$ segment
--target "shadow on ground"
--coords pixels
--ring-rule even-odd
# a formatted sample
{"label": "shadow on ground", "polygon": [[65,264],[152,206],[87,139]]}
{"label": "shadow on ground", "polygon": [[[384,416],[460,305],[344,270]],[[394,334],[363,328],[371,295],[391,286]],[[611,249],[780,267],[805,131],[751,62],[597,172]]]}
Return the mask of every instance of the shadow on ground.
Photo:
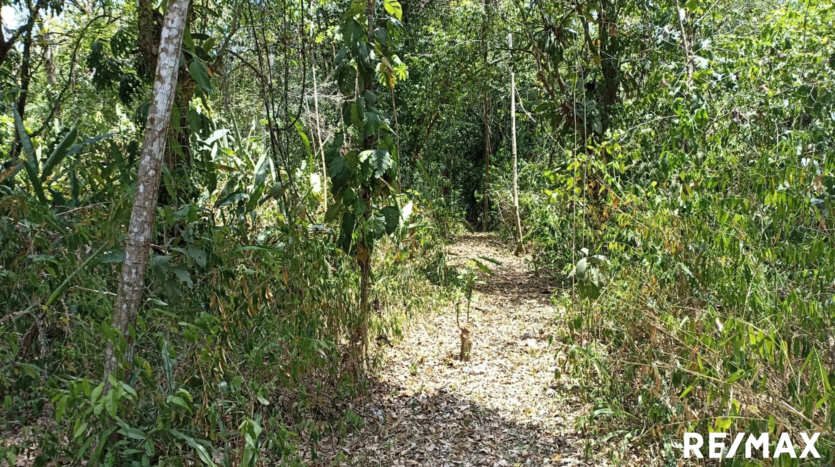
{"label": "shadow on ground", "polygon": [[[549,422],[520,424],[501,415],[499,411],[460,397],[453,390],[442,388],[438,391],[415,394],[394,384],[378,382],[371,397],[375,403],[353,408],[367,421],[365,425],[342,439],[326,438],[319,444],[318,459],[313,461],[308,457],[309,465],[322,466],[340,465],[353,466],[446,466],[461,465],[465,466],[564,465],[587,465],[581,460],[582,444],[576,437],[559,433],[547,428]],[[543,419],[554,414],[542,414]]]}
{"label": "shadow on ground", "polygon": [[583,413],[584,407],[570,391],[565,391],[555,377],[555,358],[561,349],[554,339],[558,311],[550,302],[550,292],[544,279],[535,277],[522,258],[515,257],[493,236],[476,234],[459,238],[449,249],[452,265],[461,266],[469,258],[486,257],[499,261],[500,265],[491,264],[493,274],[480,278],[486,283],[477,287],[469,323],[474,332],[472,360],[468,362],[457,361],[460,339],[454,309],[431,312],[411,323],[402,340],[390,349],[369,395],[348,407],[366,420],[364,426],[341,439],[327,438],[318,443],[318,459],[314,460],[307,454],[310,465],[381,466],[446,466],[585,465],[582,454],[584,445],[574,431],[576,417]]}

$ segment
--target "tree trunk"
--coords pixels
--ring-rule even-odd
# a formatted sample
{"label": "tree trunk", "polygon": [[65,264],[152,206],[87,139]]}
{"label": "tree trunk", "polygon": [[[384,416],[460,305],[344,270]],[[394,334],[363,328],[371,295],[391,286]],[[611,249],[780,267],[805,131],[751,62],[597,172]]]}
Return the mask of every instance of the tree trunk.
{"label": "tree trunk", "polygon": [[681,8],[678,0],[676,0],[676,14],[678,21],[686,62],[687,82],[690,83],[694,70],[693,62],[687,38],[686,31],[683,20],[684,14],[684,10]]}
{"label": "tree trunk", "polygon": [[[54,112],[54,116],[60,120],[62,115],[61,111],[60,102],[58,101],[59,93],[57,90],[57,86],[56,69],[54,59],[54,53],[52,41],[49,33],[44,33],[44,44],[45,48],[44,57],[44,64],[46,75],[46,82],[47,82],[50,94],[55,97]],[[44,123],[48,125],[49,121]]]}
{"label": "tree trunk", "polygon": [[601,122],[601,129],[604,134],[609,127],[612,115],[613,107],[617,101],[620,81],[620,66],[618,41],[615,37],[619,34],[617,10],[610,0],[601,0],[598,16],[599,52],[604,87],[601,102],[603,106],[603,114]]}
{"label": "tree trunk", "polygon": [[151,0],[139,0],[137,6],[137,14],[138,38],[137,42],[139,54],[142,58],[141,66],[139,66],[139,74],[145,78],[152,78],[154,72],[157,68],[157,63],[159,50],[158,35],[157,36],[158,27],[154,17],[156,10],[153,9]]}
{"label": "tree trunk", "polygon": [[490,179],[490,133],[488,113],[488,97],[486,91],[483,96],[483,115],[485,127],[485,176],[484,199],[483,230],[485,233],[488,229],[489,225],[489,199],[488,195]]}
{"label": "tree trunk", "polygon": [[[164,19],[151,104],[148,113],[135,194],[116,303],[113,314],[112,327],[120,332],[128,344],[126,359],[130,363],[133,347],[133,340],[128,331],[134,325],[141,302],[154,223],[160,177],[166,144],[166,134],[176,93],[180,53],[189,4],[189,0],[174,0],[168,6]],[[104,382],[118,367],[113,340],[108,340],[105,357]]]}
{"label": "tree trunk", "polygon": [[[319,116],[318,93],[318,86],[316,73],[315,54],[315,44],[311,49],[311,62],[312,72],[315,119],[317,138],[319,149],[321,155],[322,171],[322,179],[321,179],[324,201],[325,211],[328,207],[327,184],[327,169],[325,155],[325,151],[322,142]],[[311,23],[311,35],[313,32],[313,26]]]}
{"label": "tree trunk", "polygon": [[[490,163],[490,134],[488,106],[488,91],[485,90],[483,96],[483,115],[485,127],[485,174],[484,197],[483,231],[487,232],[489,225],[489,203]],[[484,10],[485,18],[482,27],[481,36],[483,48],[483,58],[485,70],[489,70],[488,64],[487,31],[489,21],[489,0],[484,0]]]}
{"label": "tree trunk", "polygon": [[[515,75],[511,63],[510,68],[511,90],[511,135],[512,147],[513,167],[512,182],[513,180],[512,195],[514,211],[517,245],[515,253],[517,255],[524,252],[522,244],[522,234],[518,195],[518,172],[517,168],[518,162],[516,132],[516,100]],[[512,51],[512,34],[508,34],[508,41],[509,47]]]}
{"label": "tree trunk", "polygon": [[[363,240],[357,246],[356,256],[361,274],[361,280],[359,320],[352,332],[355,354],[353,355],[355,376],[359,376],[362,369],[368,333],[369,304],[371,265],[371,252]],[[368,31],[368,42],[373,44],[374,15],[376,0],[368,0],[366,11]],[[363,150],[372,149],[374,137],[369,136],[364,139]],[[370,204],[371,193],[363,189],[360,196]],[[365,83],[364,88],[373,92],[374,85],[373,81]],[[364,214],[367,218],[370,214],[370,211]]]}
{"label": "tree trunk", "polygon": [[[24,42],[20,67],[20,90],[17,105],[17,109],[21,119],[25,118],[25,112],[30,84],[32,75],[32,49],[34,41],[34,25],[37,20],[37,15],[29,20],[26,26],[26,31],[24,34]],[[36,15],[37,11],[31,14]]]}
{"label": "tree trunk", "polygon": [[[32,71],[32,49],[34,38],[34,25],[38,18],[38,9],[30,9],[30,17],[23,31],[23,45],[19,78],[19,88],[16,107],[21,119],[25,119],[25,112]],[[10,152],[9,160],[16,160],[22,147],[19,134],[15,133],[14,143]]]}

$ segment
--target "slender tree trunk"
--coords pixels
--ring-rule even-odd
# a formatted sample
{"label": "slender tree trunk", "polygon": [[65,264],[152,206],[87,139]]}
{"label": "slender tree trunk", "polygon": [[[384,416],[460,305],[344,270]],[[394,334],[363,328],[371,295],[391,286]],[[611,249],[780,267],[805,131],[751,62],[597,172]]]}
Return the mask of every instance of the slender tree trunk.
{"label": "slender tree trunk", "polygon": [[[44,56],[44,63],[46,75],[46,79],[49,89],[50,94],[56,97],[55,104],[54,116],[60,120],[62,115],[61,110],[60,103],[57,98],[60,94],[57,90],[57,86],[56,69],[54,59],[54,50],[51,38],[49,33],[45,33],[44,36],[45,51]],[[48,125],[50,122],[44,122]]]}
{"label": "slender tree trunk", "polygon": [[24,42],[21,60],[20,71],[20,91],[17,104],[17,109],[22,119],[25,118],[25,112],[30,84],[32,75],[32,48],[34,44],[34,25],[38,17],[32,17],[26,25],[27,30],[24,34]]}
{"label": "slender tree trunk", "polygon": [[[323,192],[325,209],[327,210],[328,205],[327,192],[328,194],[327,183],[327,169],[324,148],[322,142],[319,116],[318,95],[318,89],[315,58],[315,44],[311,51],[311,60],[313,88],[315,119],[317,136],[319,151],[321,155],[322,173],[322,188]],[[311,23],[311,35],[313,32],[313,27]]]}
{"label": "slender tree trunk", "polygon": [[[521,223],[518,196],[518,171],[517,167],[518,163],[516,132],[516,100],[515,75],[513,69],[512,62],[510,68],[511,90],[511,135],[512,147],[513,167],[512,182],[513,180],[512,193],[515,221],[515,225],[517,244],[515,254],[517,255],[523,252]],[[508,34],[508,41],[509,47],[512,51],[512,34]]]}
{"label": "slender tree trunk", "polygon": [[[135,194],[116,303],[113,314],[112,327],[121,333],[128,345],[126,360],[132,360],[133,340],[128,331],[134,325],[141,302],[154,223],[160,177],[166,144],[166,134],[176,93],[180,53],[189,4],[189,0],[173,0],[168,6],[164,19],[151,104],[148,113]],[[107,342],[105,358],[104,380],[118,368],[113,339]]]}
{"label": "slender tree trunk", "polygon": [[[361,273],[360,294],[360,303],[359,320],[352,332],[352,337],[355,355],[353,355],[355,375],[359,376],[361,369],[368,338],[368,320],[370,312],[369,305],[371,267],[371,251],[364,242],[360,241],[357,247],[356,256]],[[368,42],[373,44],[374,15],[376,0],[367,0],[366,10]],[[374,140],[373,136],[368,136],[363,143],[363,148],[367,150],[372,148]],[[364,189],[361,192],[361,197],[370,203],[371,193]],[[364,88],[373,92],[374,85],[373,81],[365,83]],[[365,212],[365,217],[369,216],[371,212]]]}
{"label": "slender tree trunk", "polygon": [[[20,69],[19,80],[19,93],[16,104],[17,110],[21,118],[24,119],[32,70],[32,49],[34,38],[34,24],[38,19],[37,12],[39,11],[30,9],[31,16],[26,25],[23,34],[23,46]],[[19,134],[15,133],[14,143],[11,149],[9,160],[13,160],[17,159],[21,148],[21,144]]]}
{"label": "slender tree trunk", "polygon": [[483,114],[485,129],[485,177],[484,200],[483,227],[483,231],[486,232],[489,227],[489,196],[488,196],[490,180],[490,132],[488,112],[488,96],[486,91],[483,96]]}
{"label": "slender tree trunk", "polygon": [[678,0],[676,0],[676,14],[678,21],[686,62],[687,80],[688,84],[691,81],[694,70],[693,62],[684,24],[684,10],[681,8]]}
{"label": "slender tree trunk", "polygon": [[151,0],[139,0],[137,6],[138,46],[139,54],[142,58],[141,66],[139,67],[140,75],[146,78],[151,78],[157,67],[157,63],[159,51],[159,46],[157,33],[158,29],[154,19],[155,10],[153,9]]}
{"label": "slender tree trunk", "polygon": [[[484,196],[483,231],[487,232],[489,225],[489,197],[490,175],[490,139],[488,90],[485,90],[483,96],[483,115],[485,127],[485,175]],[[484,0],[484,10],[485,18],[482,27],[481,35],[483,50],[483,58],[485,70],[489,70],[488,63],[487,32],[489,21],[489,0]]]}

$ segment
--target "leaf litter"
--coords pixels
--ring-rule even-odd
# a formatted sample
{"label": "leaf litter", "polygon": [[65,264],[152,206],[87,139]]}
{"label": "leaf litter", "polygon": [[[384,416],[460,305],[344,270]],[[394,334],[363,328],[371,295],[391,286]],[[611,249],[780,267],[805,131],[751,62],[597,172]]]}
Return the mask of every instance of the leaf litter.
{"label": "leaf litter", "polygon": [[[306,454],[310,465],[333,466],[543,466],[609,465],[609,448],[576,431],[577,419],[588,413],[589,406],[582,403],[571,380],[565,376],[555,380],[557,357],[563,352],[557,338],[559,310],[550,303],[551,291],[546,278],[536,276],[522,258],[514,257],[494,236],[477,234],[461,237],[448,251],[462,265],[466,258],[486,257],[498,260],[502,264],[491,264],[492,275],[483,274],[474,294],[469,325],[474,331],[471,362],[457,360],[460,342],[454,307],[431,311],[415,319],[404,332],[404,338],[387,351],[386,360],[373,381],[369,395],[344,407],[365,415],[364,424],[341,439],[326,437],[317,444],[315,460]],[[624,465],[648,465],[632,454]]]}

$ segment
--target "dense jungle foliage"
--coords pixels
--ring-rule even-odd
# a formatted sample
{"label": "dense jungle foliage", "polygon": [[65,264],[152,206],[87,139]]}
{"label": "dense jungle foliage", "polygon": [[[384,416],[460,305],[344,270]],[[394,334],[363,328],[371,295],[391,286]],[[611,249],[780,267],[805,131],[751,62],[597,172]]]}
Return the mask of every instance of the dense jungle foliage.
{"label": "dense jungle foliage", "polygon": [[[27,448],[38,454],[34,465],[304,465],[299,451],[326,435],[347,433],[365,421],[342,403],[362,396],[381,361],[379,350],[400,336],[409,319],[471,295],[476,273],[489,274],[491,258],[471,258],[465,267],[451,267],[445,246],[463,231],[496,231],[550,283],[559,334],[556,377],[574,377],[591,407],[577,428],[625,450],[652,444],[664,447],[667,465],[678,464],[682,432],[821,432],[819,465],[830,465],[835,455],[835,301],[835,142],[835,4],[826,0],[479,0],[360,0],[300,2],[249,0],[3,0],[0,39],[0,240],[0,456],[11,466]],[[144,209],[150,238],[133,229]],[[726,465],[758,463],[735,458]]]}

